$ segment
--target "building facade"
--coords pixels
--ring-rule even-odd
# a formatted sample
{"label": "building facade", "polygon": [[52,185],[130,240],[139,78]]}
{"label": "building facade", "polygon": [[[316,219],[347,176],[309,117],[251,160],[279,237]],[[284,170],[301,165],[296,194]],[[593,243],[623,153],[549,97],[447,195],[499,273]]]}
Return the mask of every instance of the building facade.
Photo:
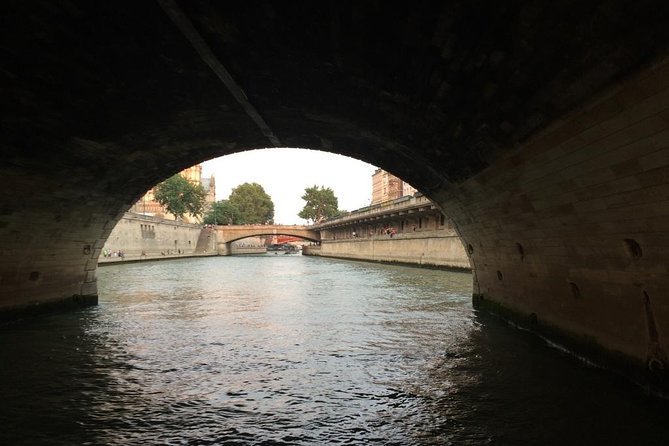
{"label": "building facade", "polygon": [[382,169],[377,169],[372,176],[372,198],[371,203],[372,205],[399,198],[403,196],[413,195],[417,190],[399,178]]}

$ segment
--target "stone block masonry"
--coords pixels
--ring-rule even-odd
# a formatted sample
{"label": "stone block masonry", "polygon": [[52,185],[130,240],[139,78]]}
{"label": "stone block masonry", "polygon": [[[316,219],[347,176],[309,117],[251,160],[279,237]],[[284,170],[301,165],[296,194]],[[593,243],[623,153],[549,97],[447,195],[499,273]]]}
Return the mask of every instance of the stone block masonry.
{"label": "stone block masonry", "polygon": [[188,224],[131,213],[126,213],[119,221],[112,231],[104,245],[98,263],[107,263],[122,260],[117,253],[122,252],[124,261],[169,258],[177,256],[210,255],[215,255],[215,231],[209,231],[200,225]]}
{"label": "stone block masonry", "polygon": [[400,263],[404,264],[469,270],[470,266],[467,255],[458,236],[442,230],[436,230],[417,233],[398,234],[391,238],[385,235],[368,238],[353,238],[322,241],[320,246],[305,246],[302,254],[318,256],[390,263]]}

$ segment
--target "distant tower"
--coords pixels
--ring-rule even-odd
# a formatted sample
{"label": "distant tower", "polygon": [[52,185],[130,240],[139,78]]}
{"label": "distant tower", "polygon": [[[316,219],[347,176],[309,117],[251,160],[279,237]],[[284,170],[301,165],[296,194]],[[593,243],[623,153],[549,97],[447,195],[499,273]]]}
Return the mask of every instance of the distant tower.
{"label": "distant tower", "polygon": [[211,209],[212,204],[216,201],[215,190],[215,179],[213,173],[210,178],[203,177],[201,180],[201,184],[206,193],[205,202],[205,213]]}

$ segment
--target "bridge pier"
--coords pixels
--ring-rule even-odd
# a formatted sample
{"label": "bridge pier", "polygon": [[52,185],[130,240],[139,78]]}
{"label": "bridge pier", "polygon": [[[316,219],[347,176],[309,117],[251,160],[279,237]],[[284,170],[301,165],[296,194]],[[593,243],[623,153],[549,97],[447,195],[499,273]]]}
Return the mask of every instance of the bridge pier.
{"label": "bridge pier", "polygon": [[232,249],[232,242],[218,242],[217,245],[217,252],[219,256],[227,256],[231,255]]}
{"label": "bridge pier", "polygon": [[309,241],[316,242],[320,240],[320,232],[310,227],[298,225],[220,225],[216,227],[217,251],[219,255],[223,256],[232,255],[232,243],[238,240],[251,237],[260,237],[270,235],[285,235],[298,237]]}

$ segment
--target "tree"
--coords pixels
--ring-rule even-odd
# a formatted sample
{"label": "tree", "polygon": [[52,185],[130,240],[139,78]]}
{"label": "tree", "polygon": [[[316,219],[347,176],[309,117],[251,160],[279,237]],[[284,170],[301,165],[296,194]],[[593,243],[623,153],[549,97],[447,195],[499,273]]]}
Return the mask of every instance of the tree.
{"label": "tree", "polygon": [[320,222],[327,218],[338,216],[340,212],[338,209],[338,200],[332,189],[314,185],[315,186],[305,188],[305,193],[301,198],[306,201],[304,208],[299,212],[298,217],[305,219],[315,222]]}
{"label": "tree", "polygon": [[274,205],[270,196],[264,190],[261,185],[254,183],[244,183],[233,189],[228,200],[230,205],[239,210],[239,220],[238,224],[266,224],[273,222],[274,212]]}
{"label": "tree", "polygon": [[158,185],[154,189],[154,196],[157,202],[164,206],[170,214],[175,215],[175,219],[181,218],[187,213],[196,216],[202,215],[204,208],[206,193],[201,185],[192,183],[188,180],[180,175],[176,174]]}
{"label": "tree", "polygon": [[241,215],[238,209],[229,202],[229,200],[221,200],[212,204],[212,208],[205,216],[203,222],[206,224],[239,224],[241,220]]}

